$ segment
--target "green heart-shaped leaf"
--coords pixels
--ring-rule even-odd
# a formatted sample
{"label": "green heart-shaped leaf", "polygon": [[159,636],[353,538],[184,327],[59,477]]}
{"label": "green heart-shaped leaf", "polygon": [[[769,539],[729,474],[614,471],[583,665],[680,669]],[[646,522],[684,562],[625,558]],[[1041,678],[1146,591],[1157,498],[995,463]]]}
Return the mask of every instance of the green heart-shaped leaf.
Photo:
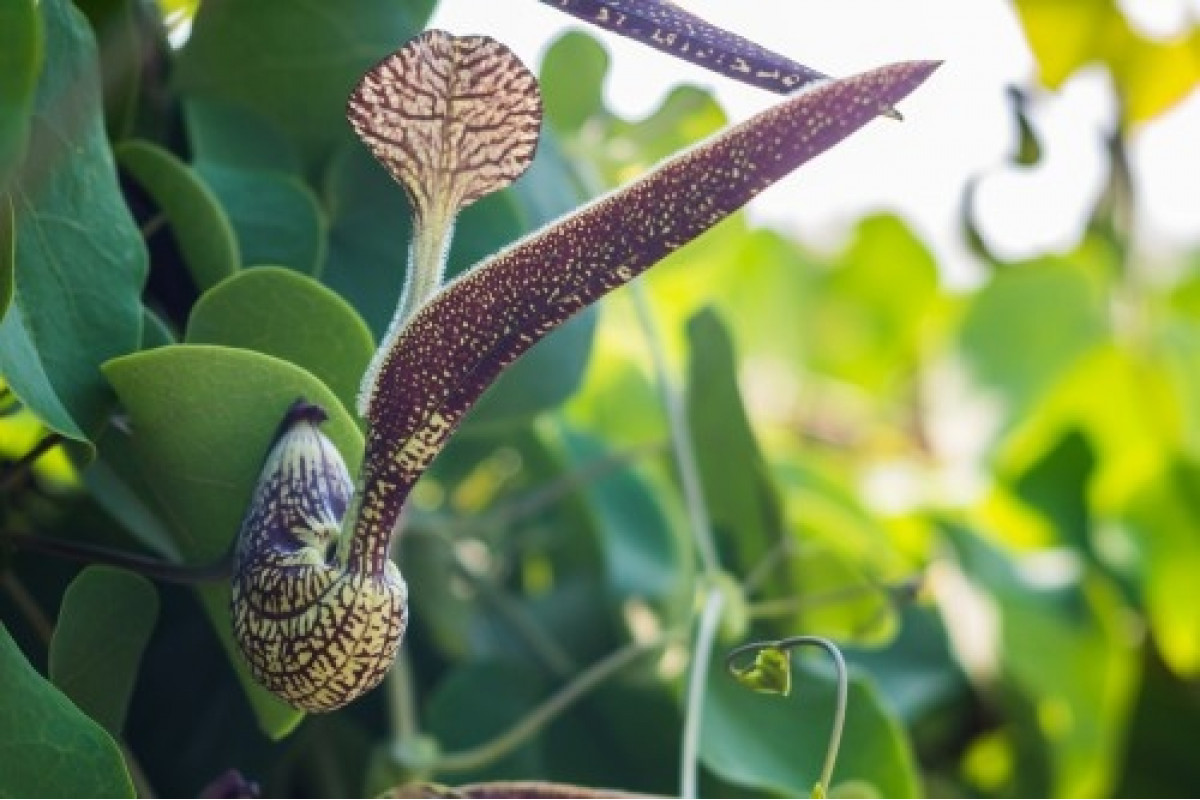
{"label": "green heart-shaped leaf", "polygon": [[735,679],[744,686],[759,693],[789,696],[791,689],[791,675],[790,652],[773,646],[768,646],[758,650],[752,663],[746,667],[732,666],[731,672]]}

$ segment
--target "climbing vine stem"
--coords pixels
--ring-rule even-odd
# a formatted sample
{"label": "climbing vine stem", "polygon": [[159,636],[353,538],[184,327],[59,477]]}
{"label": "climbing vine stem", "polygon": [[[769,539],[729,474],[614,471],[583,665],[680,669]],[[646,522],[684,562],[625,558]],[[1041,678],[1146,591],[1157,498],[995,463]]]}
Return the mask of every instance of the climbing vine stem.
{"label": "climbing vine stem", "polygon": [[482,768],[502,758],[535,736],[569,707],[602,683],[642,657],[658,650],[683,636],[683,630],[679,629],[666,632],[650,642],[633,642],[622,647],[586,669],[544,702],[501,735],[475,748],[441,756],[436,763],[435,771],[442,774],[467,772]]}
{"label": "climbing vine stem", "polygon": [[[833,661],[836,669],[837,692],[833,724],[818,784],[813,795],[823,797],[829,788],[839,751],[843,732],[848,701],[848,670],[840,650],[831,640],[818,636],[796,636],[774,641],[756,642],[745,645],[730,652],[726,660],[726,666],[731,675],[744,684],[759,691],[781,694],[787,694],[790,687],[790,675],[784,676],[781,683],[764,684],[758,671],[762,655],[769,653],[784,656],[784,668],[791,670],[787,658],[791,651],[800,647],[816,647],[825,651]],[[756,656],[755,666],[749,668],[741,666],[749,653]]]}
{"label": "climbing vine stem", "polygon": [[703,697],[708,668],[725,599],[714,579],[722,572],[710,518],[704,496],[699,467],[688,426],[681,390],[677,387],[670,374],[662,338],[655,319],[648,291],[641,280],[632,284],[632,296],[636,314],[647,343],[666,417],[673,454],[693,540],[706,587],[702,610],[692,651],[681,753],[680,795],[685,798],[698,797],[699,749],[702,726]]}

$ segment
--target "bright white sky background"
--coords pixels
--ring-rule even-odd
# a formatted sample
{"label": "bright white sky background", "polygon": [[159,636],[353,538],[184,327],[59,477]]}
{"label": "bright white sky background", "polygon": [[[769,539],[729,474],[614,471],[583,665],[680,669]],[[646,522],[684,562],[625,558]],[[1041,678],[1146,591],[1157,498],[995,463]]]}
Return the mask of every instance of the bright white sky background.
{"label": "bright white sky background", "polygon": [[[689,10],[812,67],[834,75],[852,74],[893,60],[939,58],[947,62],[914,96],[900,105],[906,122],[878,121],[758,198],[751,210],[756,218],[795,232],[810,243],[835,245],[850,223],[870,211],[893,210],[905,216],[936,253],[952,283],[970,282],[977,271],[957,232],[962,187],[971,176],[990,171],[978,197],[982,231],[1000,256],[1021,257],[1070,248],[1103,181],[1102,137],[1115,113],[1107,78],[1098,68],[1076,76],[1060,93],[1038,93],[1032,116],[1044,148],[1044,162],[1033,171],[1001,167],[1015,146],[1016,134],[1004,86],[1032,86],[1034,63],[1009,0],[675,0]],[[1141,211],[1140,247],[1162,253],[1200,246],[1200,92],[1138,132],[1131,149]],[[689,82],[712,88],[734,121],[776,102],[776,97],[717,76],[616,36],[591,29],[610,51],[612,66],[606,101],[620,115],[638,117],[651,112],[675,83]],[[534,0],[443,0],[431,24],[458,34],[485,33],[505,42],[533,67],[557,35],[583,24]],[[1200,18],[1200,0],[1122,0],[1120,4],[1144,32],[1165,37]]]}

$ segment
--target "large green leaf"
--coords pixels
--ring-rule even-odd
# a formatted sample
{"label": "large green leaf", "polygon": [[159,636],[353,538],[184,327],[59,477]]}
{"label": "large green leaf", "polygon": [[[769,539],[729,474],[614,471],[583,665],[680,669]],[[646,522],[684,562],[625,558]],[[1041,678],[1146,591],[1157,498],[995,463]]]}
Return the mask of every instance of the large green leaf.
{"label": "large green leaf", "polygon": [[[131,418],[136,448],[144,475],[160,507],[166,511],[180,551],[188,563],[209,563],[227,554],[238,529],[270,443],[287,407],[300,396],[321,405],[331,416],[324,428],[355,473],[362,455],[362,439],[353,419],[326,385],[298,366],[257,352],[209,345],[172,345],[119,358],[103,367]],[[229,586],[223,582],[201,589],[201,599],[246,689],[264,732],[277,738],[292,730],[303,716],[256,685],[244,667],[229,629]]]}
{"label": "large green leaf", "polygon": [[180,89],[201,98],[220,100],[255,110],[282,130],[297,144],[307,165],[319,165],[350,133],[343,116],[346,100],[358,79],[366,70],[422,30],[434,4],[431,0],[397,3],[386,0],[352,0],[334,5],[318,0],[257,0],[253,2],[211,0],[203,3],[194,19],[192,33],[177,63],[176,82]]}
{"label": "large green leaf", "polygon": [[1125,17],[1115,0],[1092,0],[1085,2],[1070,0],[1017,0],[1016,8],[1038,63],[1040,80],[1052,89],[1059,89],[1079,68],[1098,63],[1105,65],[1111,72],[1121,98],[1125,119],[1134,123],[1148,121],[1191,94],[1200,78],[1200,29],[1194,28],[1170,39],[1151,38],[1137,31]]}
{"label": "large green leaf", "polygon": [[149,45],[142,37],[151,27],[142,23],[143,4],[137,0],[78,0],[75,4],[88,18],[99,45],[105,116],[110,137],[115,143],[130,135],[135,123],[143,84],[143,65],[153,57]]}
{"label": "large green leaf", "polygon": [[[811,288],[813,298],[807,303],[801,324],[811,367],[846,381],[858,384],[877,395],[895,389],[912,376],[922,354],[927,336],[937,322],[936,303],[939,297],[937,266],[930,252],[901,219],[888,215],[877,215],[861,220],[851,245],[838,257],[832,269],[821,275]],[[773,317],[768,321],[778,324],[780,319]]]}
{"label": "large green leaf", "polygon": [[93,719],[115,737],[119,736],[124,724],[140,661],[158,614],[158,594],[150,581],[133,573],[107,567],[93,566],[82,571],[71,584],[64,595],[49,653],[49,675],[52,682]]}
{"label": "large green leaf", "polygon": [[591,36],[581,31],[570,31],[554,42],[546,52],[540,70],[540,82],[547,121],[561,134],[576,134],[588,119],[603,110],[603,84],[609,70],[609,57],[604,47]]}
{"label": "large green leaf", "polygon": [[346,408],[353,408],[362,377],[375,349],[370,332],[355,311],[335,293],[308,277],[291,270],[274,267],[262,267],[243,271],[202,296],[189,317],[186,341],[191,344],[218,344],[266,353],[305,368],[333,391]]}
{"label": "large green leaf", "polygon": [[[742,686],[726,672],[723,656],[717,654],[711,664],[704,704],[701,756],[704,765],[725,780],[738,786],[767,789],[792,797],[810,797],[821,772],[834,715],[836,683],[832,670],[800,658],[792,658],[792,693],[786,697],[758,694]],[[839,785],[851,782],[867,784],[882,797],[917,797],[920,791],[915,762],[901,724],[883,704],[877,691],[868,679],[855,673],[850,679],[844,735],[830,790],[836,793]]]}
{"label": "large green leaf", "polygon": [[[737,380],[737,362],[732,341],[720,317],[711,308],[695,316],[688,324],[690,355],[686,393],[688,424],[694,445],[705,499],[713,526],[719,536],[727,568],[743,576],[749,574],[778,544],[784,535],[782,510],[777,490],[760,451],[743,404]],[[782,575],[768,581],[770,594],[786,597],[790,585]]]}
{"label": "large green leaf", "polygon": [[[640,475],[634,463],[586,481],[583,491],[589,509],[601,533],[598,538],[604,550],[607,579],[615,603],[622,604],[632,596],[650,601],[672,616],[680,616],[690,604],[686,601],[692,570],[692,561],[687,540],[673,527],[653,486]],[[601,441],[576,431],[565,430],[562,437],[569,464],[580,470],[614,455]]]}
{"label": "large green leaf", "polygon": [[0,369],[11,389],[51,428],[71,438],[82,439],[99,425],[111,404],[111,394],[99,372],[100,363],[140,346],[142,314],[140,294],[146,271],[146,254],[140,235],[123,200],[103,128],[95,44],[86,20],[65,0],[47,0],[39,5],[46,33],[47,59],[38,87],[29,149],[13,195],[16,217],[15,295],[0,327]]}
{"label": "large green leaf", "polygon": [[[427,715],[429,729],[444,750],[451,753],[482,744],[516,724],[541,700],[545,690],[544,683],[533,670],[493,660],[467,664],[455,670],[439,683],[429,700]],[[515,779],[540,774],[545,770],[542,746],[535,740],[487,768],[486,772],[467,772],[441,777],[456,782],[468,782],[485,777],[492,779]]]}
{"label": "large green leaf", "polygon": [[[0,196],[7,194],[9,177],[20,162],[25,149],[33,108],[34,95],[38,74],[42,65],[43,35],[41,21],[35,0],[7,0],[0,8]],[[0,316],[4,309],[0,305]]]}
{"label": "large green leaf", "polygon": [[234,168],[275,171],[287,174],[299,174],[302,168],[299,156],[283,130],[251,109],[213,99],[185,98],[183,104],[183,116],[194,160]]}
{"label": "large green leaf", "polygon": [[[1016,476],[1052,452],[1064,435],[1076,430],[1084,435],[1095,452],[1094,475],[1088,479],[1087,495],[1096,512],[1117,512],[1141,487],[1154,482],[1167,469],[1182,439],[1186,407],[1172,386],[1168,372],[1159,364],[1111,343],[1095,347],[1068,363],[1062,363],[1050,386],[1016,423],[995,460],[1005,473]],[[1028,360],[1037,361],[1041,353]]]}
{"label": "large green leaf", "polygon": [[110,425],[96,441],[97,456],[82,473],[82,478],[94,501],[141,545],[161,557],[173,561],[182,560],[182,555],[167,522],[170,516],[159,504],[143,471],[143,467],[134,450],[131,432],[120,427]]}
{"label": "large green leaf", "polygon": [[189,167],[170,152],[152,143],[139,140],[129,140],[120,144],[115,151],[118,162],[150,195],[161,210],[168,223],[197,288],[203,292],[234,273],[241,263],[237,242],[229,220],[214,195]]}
{"label": "large green leaf", "polygon": [[[1110,792],[1140,671],[1135,641],[1127,627],[1127,610],[1121,605],[1112,586],[1101,577],[1065,560],[1056,565],[1053,560],[1020,562],[1012,560],[994,546],[960,527],[946,526],[948,537],[965,575],[996,604],[1000,623],[999,641],[995,643],[1003,677],[1037,710],[1031,723],[1042,754],[1048,753],[1051,766],[1051,784],[1044,790],[1055,796],[1102,796]],[[943,610],[953,618],[953,608]]]}
{"label": "large green leaf", "polygon": [[1200,603],[1196,602],[1196,579],[1200,572],[1200,469],[1189,463],[1178,463],[1155,484],[1146,488],[1134,499],[1125,515],[1125,521],[1133,535],[1131,540],[1142,556],[1140,587],[1148,621],[1158,649],[1167,665],[1180,676],[1193,677],[1200,674]]}
{"label": "large green leaf", "polygon": [[1101,340],[1106,330],[1104,310],[1098,284],[1083,268],[1064,261],[1049,259],[1009,268],[996,274],[990,283],[976,295],[962,324],[959,348],[974,379],[995,398],[1001,399],[1010,421],[1027,412],[1079,357]]}
{"label": "large green leaf", "polygon": [[234,229],[244,266],[281,265],[309,273],[317,273],[325,257],[327,224],[318,200],[298,176],[278,171],[232,167],[201,160],[196,167],[197,172],[221,203]]}
{"label": "large green leaf", "polygon": [[4,625],[0,622],[0,683],[4,688],[4,701],[0,703],[0,750],[4,767],[0,772],[0,794],[9,797],[134,797],[135,793],[119,748],[102,728],[86,716],[63,695],[33,669],[13,641]]}

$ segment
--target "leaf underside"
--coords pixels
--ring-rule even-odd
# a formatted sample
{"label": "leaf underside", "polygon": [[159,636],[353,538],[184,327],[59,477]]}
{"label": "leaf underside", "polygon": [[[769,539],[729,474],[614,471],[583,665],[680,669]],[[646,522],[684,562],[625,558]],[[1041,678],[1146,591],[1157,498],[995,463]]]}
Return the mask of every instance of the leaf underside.
{"label": "leaf underside", "polygon": [[510,247],[448,285],[414,315],[383,362],[373,391],[365,400],[365,415],[371,424],[362,477],[364,502],[382,511],[384,526],[393,522],[409,492],[470,407],[506,366],[566,319],[634,277],[737,210],[771,184],[840,141],[910,93],[938,67],[936,62],[905,62],[824,84],[798,95],[666,163],[636,183],[598,201]]}

